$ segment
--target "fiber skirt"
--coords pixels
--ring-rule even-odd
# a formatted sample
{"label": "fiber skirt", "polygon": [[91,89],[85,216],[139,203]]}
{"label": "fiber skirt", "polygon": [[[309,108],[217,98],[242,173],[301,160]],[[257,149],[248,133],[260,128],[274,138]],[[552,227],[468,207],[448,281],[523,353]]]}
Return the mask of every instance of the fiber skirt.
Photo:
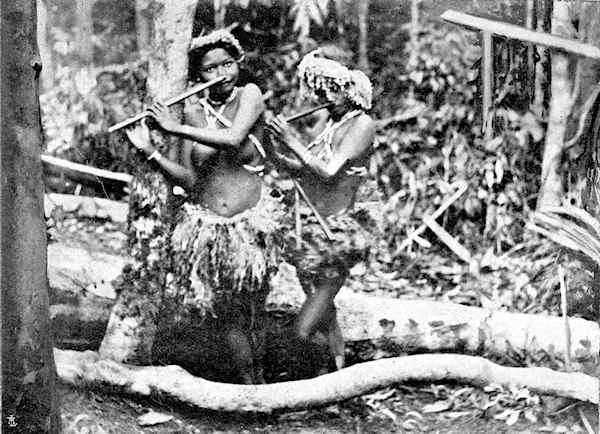
{"label": "fiber skirt", "polygon": [[279,223],[283,211],[280,201],[264,190],[258,203],[253,207],[231,217],[220,216],[200,205],[185,203],[177,218],[177,223],[171,237],[171,250],[173,255],[174,271],[167,286],[167,295],[177,298],[178,304],[192,308],[202,315],[209,315],[223,319],[235,320],[235,316],[247,316],[257,309],[264,309],[264,301],[268,292],[269,277],[276,271],[281,260],[283,240],[282,229]]}
{"label": "fiber skirt", "polygon": [[321,279],[346,278],[351,268],[358,263],[368,259],[371,252],[371,246],[377,235],[377,224],[370,214],[369,210],[361,208],[353,209],[329,216],[325,219],[333,235],[333,239],[328,239],[317,220],[309,209],[302,207],[300,211],[301,221],[301,241],[297,241],[294,229],[295,222],[294,213],[290,211],[286,217],[287,239],[285,253],[285,260],[296,267],[297,273],[305,291],[312,291],[312,284]]}

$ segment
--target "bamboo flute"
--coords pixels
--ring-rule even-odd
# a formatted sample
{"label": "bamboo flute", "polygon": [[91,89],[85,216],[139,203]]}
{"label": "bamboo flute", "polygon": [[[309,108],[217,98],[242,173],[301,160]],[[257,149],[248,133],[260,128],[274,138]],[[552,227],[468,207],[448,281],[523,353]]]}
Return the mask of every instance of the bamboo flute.
{"label": "bamboo flute", "polygon": [[289,116],[285,118],[286,122],[291,122],[307,116],[319,110],[331,107],[334,103],[326,103],[306,110],[294,115]]}
{"label": "bamboo flute", "polygon": [[[168,99],[163,103],[167,106],[170,106],[182,101],[197,93],[209,88],[225,80],[225,77],[219,77],[207,82],[198,84],[194,86],[182,93]],[[143,112],[118,123],[108,128],[109,133],[113,132],[128,126],[142,119],[149,115],[145,112]]]}

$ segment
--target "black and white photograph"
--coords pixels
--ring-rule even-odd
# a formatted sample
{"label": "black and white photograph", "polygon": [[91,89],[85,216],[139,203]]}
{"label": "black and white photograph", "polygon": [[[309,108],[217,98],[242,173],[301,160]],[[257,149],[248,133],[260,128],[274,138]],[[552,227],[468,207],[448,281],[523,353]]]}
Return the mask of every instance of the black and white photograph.
{"label": "black and white photograph", "polygon": [[130,434],[143,433],[335,434],[398,433],[600,433],[600,0],[2,0],[0,4],[0,100],[2,433]]}

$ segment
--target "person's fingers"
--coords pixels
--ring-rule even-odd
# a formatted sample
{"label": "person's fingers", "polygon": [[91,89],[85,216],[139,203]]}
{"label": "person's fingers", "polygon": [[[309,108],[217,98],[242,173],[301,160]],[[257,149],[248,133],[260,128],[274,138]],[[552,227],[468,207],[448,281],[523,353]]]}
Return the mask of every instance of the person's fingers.
{"label": "person's fingers", "polygon": [[159,114],[163,112],[164,110],[164,108],[157,102],[156,102],[152,105],[151,110],[152,110],[156,113]]}
{"label": "person's fingers", "polygon": [[155,108],[151,107],[147,109],[146,108],[145,114],[149,117],[156,120],[158,115],[154,109]]}
{"label": "person's fingers", "polygon": [[283,131],[280,124],[274,122],[270,124],[269,125],[270,129],[278,133],[280,133]]}

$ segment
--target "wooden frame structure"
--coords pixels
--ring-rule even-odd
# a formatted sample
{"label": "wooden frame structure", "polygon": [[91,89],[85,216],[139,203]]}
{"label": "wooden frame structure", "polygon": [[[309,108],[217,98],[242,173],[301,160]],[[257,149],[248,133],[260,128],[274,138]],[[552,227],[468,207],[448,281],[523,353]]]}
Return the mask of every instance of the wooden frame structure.
{"label": "wooden frame structure", "polygon": [[600,48],[590,44],[584,43],[571,39],[532,30],[516,25],[482,18],[472,15],[452,10],[448,10],[441,15],[442,20],[481,32],[482,39],[482,110],[484,135],[488,140],[492,135],[492,127],[489,115],[492,106],[493,84],[493,36],[500,36],[510,39],[545,46],[557,50],[562,50],[578,56],[583,56],[595,59],[600,59]]}

